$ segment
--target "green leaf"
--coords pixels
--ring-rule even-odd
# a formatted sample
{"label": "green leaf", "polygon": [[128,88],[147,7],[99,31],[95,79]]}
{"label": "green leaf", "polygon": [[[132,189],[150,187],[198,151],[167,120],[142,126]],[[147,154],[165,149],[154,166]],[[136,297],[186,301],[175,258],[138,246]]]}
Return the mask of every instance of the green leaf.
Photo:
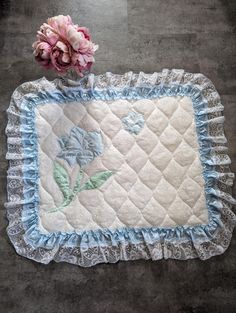
{"label": "green leaf", "polygon": [[113,173],[112,171],[102,171],[97,173],[91,177],[89,179],[82,187],[81,190],[89,190],[97,188],[101,186]]}
{"label": "green leaf", "polygon": [[70,188],[70,181],[69,176],[65,168],[57,162],[54,162],[54,165],[53,176],[63,195],[64,199],[66,199],[70,197],[72,193],[71,189]]}
{"label": "green leaf", "polygon": [[80,170],[76,180],[75,185],[73,191],[74,195],[75,195],[80,191],[80,187],[82,179],[83,179],[84,173],[82,170]]}

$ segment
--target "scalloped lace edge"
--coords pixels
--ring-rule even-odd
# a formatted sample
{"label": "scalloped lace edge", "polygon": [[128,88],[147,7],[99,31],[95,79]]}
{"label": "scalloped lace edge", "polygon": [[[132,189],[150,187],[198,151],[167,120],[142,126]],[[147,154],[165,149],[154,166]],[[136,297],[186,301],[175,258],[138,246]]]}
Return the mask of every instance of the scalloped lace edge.
{"label": "scalloped lace edge", "polygon": [[35,248],[26,241],[25,231],[22,221],[23,195],[22,178],[22,167],[21,160],[23,159],[21,145],[21,135],[19,127],[20,123],[19,119],[22,102],[35,97],[37,93],[46,94],[56,90],[63,92],[75,88],[81,88],[94,91],[112,88],[119,90],[131,87],[147,87],[176,84],[192,84],[198,87],[206,100],[211,104],[205,113],[209,114],[212,120],[217,121],[213,125],[223,124],[222,120],[218,123],[223,107],[220,102],[220,98],[213,84],[204,75],[187,73],[182,70],[165,70],[161,73],[145,74],[141,72],[137,75],[130,72],[123,75],[117,75],[110,73],[97,76],[91,74],[78,82],[64,79],[57,79],[51,82],[44,78],[36,81],[25,83],[18,87],[13,94],[8,112],[9,120],[6,131],[8,138],[8,149],[7,158],[10,162],[8,173],[8,200],[6,204],[9,223],[7,230],[10,239],[19,254],[39,262],[48,263],[53,259],[58,262],[63,261],[84,266],[90,266],[104,262],[114,263],[120,260],[149,259],[157,260],[162,258],[187,259],[198,257],[204,260],[212,256],[223,253],[229,245],[236,220],[231,208],[234,201],[230,194],[230,188],[233,182],[233,175],[229,169],[230,160],[226,153],[226,139],[222,129],[216,128],[209,137],[214,146],[214,150],[221,151],[220,162],[216,162],[215,178],[220,184],[216,196],[221,198],[222,205],[219,209],[221,225],[214,232],[210,233],[208,241],[193,241],[189,239],[174,241],[156,241],[153,245],[146,242],[137,244],[122,242],[115,245],[91,247],[69,247],[65,244],[60,246],[54,245],[50,250],[41,247]]}

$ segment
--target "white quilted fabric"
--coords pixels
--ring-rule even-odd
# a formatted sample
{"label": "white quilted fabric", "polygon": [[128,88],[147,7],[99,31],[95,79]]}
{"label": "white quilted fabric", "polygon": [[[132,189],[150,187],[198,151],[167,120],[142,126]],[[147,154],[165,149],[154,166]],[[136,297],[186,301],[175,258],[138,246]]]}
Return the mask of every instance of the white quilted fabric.
{"label": "white quilted fabric", "polygon": [[[127,100],[118,100],[110,102],[105,102],[96,100],[84,103],[66,103],[62,105],[55,103],[40,105],[36,108],[36,126],[39,138],[40,186],[40,228],[42,232],[82,230],[89,230],[101,228],[140,227],[164,227],[182,225],[196,225],[208,223],[208,213],[204,193],[204,181],[202,175],[202,168],[199,157],[199,151],[193,111],[191,99],[187,97],[164,97],[159,99]],[[61,211],[52,213],[47,211],[62,202],[62,196],[58,187],[53,178],[53,163],[59,151],[58,137],[69,133],[73,126],[78,126],[88,131],[98,130],[102,131],[105,148],[105,152],[85,168],[85,172],[89,176],[97,171],[106,169],[116,171],[99,189],[81,191],[75,200]],[[132,134],[124,129],[121,119],[132,111],[142,113],[145,119],[145,125],[138,135]],[[79,166],[73,170],[65,162],[61,161],[70,173],[73,183],[79,170]]]}
{"label": "white quilted fabric", "polygon": [[[222,106],[219,95],[211,81],[202,74],[188,73],[182,70],[171,70],[165,69],[160,73],[146,74],[142,72],[138,74],[130,72],[120,75],[109,73],[97,76],[90,74],[79,82],[66,79],[57,79],[51,82],[44,78],[23,84],[14,91],[8,111],[8,122],[6,130],[8,149],[6,157],[9,161],[7,184],[8,199],[5,205],[9,222],[7,229],[8,235],[18,254],[39,262],[46,264],[53,260],[57,262],[67,262],[87,267],[100,263],[114,263],[120,260],[150,259],[157,260],[169,258],[183,260],[197,258],[204,260],[223,253],[229,246],[236,220],[231,206],[236,203],[230,194],[234,176],[229,167],[231,162],[227,152],[227,148],[223,125]],[[51,208],[62,203],[61,192],[53,180],[52,163],[59,150],[57,142],[58,136],[69,134],[74,125],[85,128],[81,133],[86,134],[86,130],[100,130],[103,134],[104,143],[106,147],[102,155],[87,166],[86,171],[90,178],[99,169],[117,170],[106,181],[99,190],[80,191],[77,198],[60,212],[48,213]],[[109,94],[109,100],[118,97],[151,93],[155,91],[157,86],[161,94],[173,94],[178,90],[183,94],[190,89],[197,109],[193,117],[191,99],[175,97],[152,101],[148,100],[136,101],[113,101],[106,103],[94,100],[88,104],[88,99],[100,99]],[[201,161],[204,167],[200,166],[194,122],[195,115],[200,123],[197,128],[201,133]],[[60,187],[67,197],[68,186],[65,173],[58,164],[61,177]],[[70,172],[72,189],[79,166],[75,164],[73,169],[64,164]],[[149,225],[144,228],[110,229],[120,225]],[[85,103],[65,103],[67,99],[86,99]],[[162,228],[162,225],[184,225],[183,227]],[[82,231],[78,233],[63,230],[82,230],[91,228],[91,231]],[[35,125],[40,139],[35,141]],[[203,199],[204,189],[207,202],[207,210]],[[49,101],[60,102],[64,102],[62,106]],[[36,126],[34,118],[35,108],[37,115]],[[39,143],[39,155],[35,147]],[[91,142],[84,140],[90,148]],[[200,174],[203,170],[204,183]],[[40,194],[38,198],[38,187],[40,187]],[[42,202],[38,206],[38,199]],[[103,228],[111,225],[107,230]]]}

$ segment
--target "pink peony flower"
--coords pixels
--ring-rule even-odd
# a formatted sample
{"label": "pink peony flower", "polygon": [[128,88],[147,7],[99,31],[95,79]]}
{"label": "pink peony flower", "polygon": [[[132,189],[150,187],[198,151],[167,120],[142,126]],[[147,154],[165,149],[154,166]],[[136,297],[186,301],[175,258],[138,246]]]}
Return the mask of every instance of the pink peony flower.
{"label": "pink peony flower", "polygon": [[33,45],[34,51],[34,55],[36,60],[43,66],[47,68],[50,68],[51,60],[50,62],[51,45],[46,42],[36,41]]}
{"label": "pink peony flower", "polygon": [[95,61],[94,56],[94,54],[97,48],[97,46],[90,42],[86,40],[80,42],[80,45],[78,49],[78,52],[73,53],[72,60],[72,62],[77,73],[79,74],[79,73],[90,69],[90,68]]}
{"label": "pink peony flower", "polygon": [[78,32],[82,32],[84,35],[85,39],[90,40],[91,40],[91,39],[88,28],[84,27],[79,27],[78,25],[77,30]]}
{"label": "pink peony flower", "polygon": [[99,48],[91,40],[88,28],[78,26],[73,24],[70,16],[59,15],[48,19],[47,22],[42,25],[37,33],[38,40],[33,43],[34,55],[39,64],[47,68],[52,68],[62,74],[66,73],[68,69],[73,69],[81,76],[83,76],[83,72],[89,70],[92,65],[95,61],[94,57],[95,51]]}
{"label": "pink peony flower", "polygon": [[81,43],[85,40],[86,40],[83,33],[82,32],[78,32],[75,27],[70,25],[67,29],[67,39],[70,44],[71,44],[72,48],[76,51],[78,51],[79,48]]}
{"label": "pink peony flower", "polygon": [[71,18],[68,14],[68,16],[59,15],[48,19],[47,22],[47,24],[46,23],[43,25],[47,25],[47,28],[48,27],[62,39],[66,40],[67,34],[67,30],[69,26],[74,26],[72,22]]}
{"label": "pink peony flower", "polygon": [[61,41],[58,41],[52,50],[50,56],[53,67],[59,72],[63,74],[72,66],[71,61],[72,61],[71,57],[71,53],[70,51],[71,47],[68,45],[67,45]]}
{"label": "pink peony flower", "polygon": [[59,37],[56,33],[49,29],[47,24],[42,24],[44,25],[41,25],[40,29],[37,33],[37,36],[38,40],[42,42],[46,42],[52,46],[55,45],[59,38]]}

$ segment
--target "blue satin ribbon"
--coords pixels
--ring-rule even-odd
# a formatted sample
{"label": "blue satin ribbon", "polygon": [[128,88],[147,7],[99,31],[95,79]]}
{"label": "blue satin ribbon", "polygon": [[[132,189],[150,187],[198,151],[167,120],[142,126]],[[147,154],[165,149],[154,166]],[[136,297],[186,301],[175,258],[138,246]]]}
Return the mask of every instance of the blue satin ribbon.
{"label": "blue satin ribbon", "polygon": [[[218,226],[221,226],[220,215],[220,211],[222,204],[220,199],[215,192],[215,188],[218,177],[214,168],[214,161],[210,153],[212,144],[209,138],[207,112],[208,106],[199,89],[191,85],[173,85],[167,86],[163,85],[152,87],[131,87],[122,89],[112,89],[100,90],[92,89],[86,90],[78,87],[61,90],[56,90],[48,92],[39,92],[36,96],[25,98],[22,106],[21,127],[24,158],[23,174],[24,184],[24,201],[22,215],[22,220],[25,231],[24,240],[35,248],[41,247],[52,249],[55,245],[60,246],[79,246],[84,247],[105,246],[110,245],[117,246],[121,242],[136,244],[145,242],[151,244],[157,242],[183,240],[201,241],[205,238],[211,238]],[[122,228],[114,230],[106,229],[102,229],[86,231],[60,232],[54,232],[45,234],[40,231],[38,226],[39,222],[38,214],[40,201],[39,196],[39,169],[37,132],[35,122],[35,112],[34,108],[39,105],[43,105],[51,102],[62,103],[68,103],[76,101],[107,100],[128,99],[132,100],[148,98],[159,98],[166,96],[187,96],[191,98],[193,104],[197,134],[200,150],[200,157],[203,168],[203,174],[205,181],[205,196],[209,214],[209,223],[205,225],[200,225],[192,227],[188,226],[179,226],[171,228],[150,227],[144,228]],[[224,122],[220,119],[219,123]]]}

